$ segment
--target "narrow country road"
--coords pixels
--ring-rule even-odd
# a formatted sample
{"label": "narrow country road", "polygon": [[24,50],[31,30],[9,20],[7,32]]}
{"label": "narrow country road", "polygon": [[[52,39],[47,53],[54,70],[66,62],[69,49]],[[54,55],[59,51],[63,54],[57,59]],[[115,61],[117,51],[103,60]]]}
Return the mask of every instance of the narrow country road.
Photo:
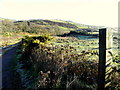
{"label": "narrow country road", "polygon": [[[14,57],[16,53],[17,47],[19,45],[17,45],[13,47],[7,47],[6,49],[10,48],[11,49],[7,50],[6,54],[5,52],[3,56],[2,54],[2,90],[16,90],[16,88],[19,87],[18,82],[18,80],[16,80],[17,76],[15,72],[15,64]],[[17,89],[18,90],[19,90],[19,88]]]}

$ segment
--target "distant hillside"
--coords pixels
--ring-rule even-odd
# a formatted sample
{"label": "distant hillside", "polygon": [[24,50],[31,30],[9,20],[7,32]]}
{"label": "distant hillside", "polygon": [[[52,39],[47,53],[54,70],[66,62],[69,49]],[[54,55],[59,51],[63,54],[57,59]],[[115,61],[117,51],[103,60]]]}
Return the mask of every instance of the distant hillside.
{"label": "distant hillside", "polygon": [[2,19],[0,19],[2,22],[2,29],[3,31],[7,31],[20,32],[20,31],[22,32],[37,33],[43,33],[55,35],[61,35],[59,34],[69,33],[70,31],[83,30],[95,31],[98,30],[99,27],[86,25],[82,24],[79,24],[71,21],[55,20],[45,20],[41,19],[33,20],[16,21],[5,19],[0,18]]}

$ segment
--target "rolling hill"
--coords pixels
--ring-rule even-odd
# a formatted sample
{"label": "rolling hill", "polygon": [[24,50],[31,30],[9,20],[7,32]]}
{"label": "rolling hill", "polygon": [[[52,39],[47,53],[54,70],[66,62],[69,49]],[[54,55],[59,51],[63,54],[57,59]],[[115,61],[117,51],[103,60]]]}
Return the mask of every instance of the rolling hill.
{"label": "rolling hill", "polygon": [[56,20],[50,19],[52,20],[45,19],[47,20],[40,19],[26,20],[12,21],[14,20],[4,19],[2,18],[0,19],[2,23],[2,27],[1,27],[3,31],[7,31],[18,32],[23,32],[34,33],[38,34],[39,33],[44,33],[54,35],[60,35],[65,33],[69,33],[71,31],[82,30],[86,30],[93,31],[98,30],[99,27],[97,26],[93,26],[82,24],[77,23],[70,21],[58,20],[54,19]]}

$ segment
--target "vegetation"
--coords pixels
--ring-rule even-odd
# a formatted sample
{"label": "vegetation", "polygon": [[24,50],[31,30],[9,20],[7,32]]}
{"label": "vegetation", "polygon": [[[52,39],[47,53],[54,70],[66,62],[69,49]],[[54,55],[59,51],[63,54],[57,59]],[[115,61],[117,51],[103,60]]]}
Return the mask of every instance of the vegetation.
{"label": "vegetation", "polygon": [[[32,88],[36,89],[43,88],[53,88],[51,89],[60,88],[72,88],[87,89],[91,89],[96,88],[97,69],[97,60],[93,60],[92,57],[92,56],[97,54],[96,53],[87,51],[83,52],[80,54],[77,53],[75,48],[69,45],[54,45],[53,43],[49,43],[49,45],[35,43],[33,42],[37,39],[34,37],[26,37],[22,45],[23,48],[21,48],[22,57],[19,62],[23,63],[21,68],[22,68],[27,71],[28,70],[33,73],[32,77],[34,78],[35,82],[35,83]],[[47,38],[45,36],[40,37],[40,36],[36,38],[41,42],[41,40],[45,40],[42,38]],[[51,40],[49,36],[45,41],[41,43],[45,43],[49,38],[50,42]],[[25,88],[29,87],[27,86],[28,87],[23,87]],[[24,57],[27,56],[29,57]]]}
{"label": "vegetation", "polygon": [[[1,25],[2,32],[0,32],[0,39],[3,41],[0,44],[1,47],[9,45],[11,45],[20,41],[21,41],[17,54],[17,64],[16,69],[20,76],[22,87],[20,88],[27,89],[40,89],[42,88],[53,89],[53,90],[57,88],[64,89],[70,89],[70,90],[74,89],[79,90],[79,89],[92,90],[97,89],[98,63],[98,55],[99,57],[98,49],[99,45],[98,47],[99,42],[97,38],[98,36],[98,28],[100,27],[91,26],[75,23],[70,21],[54,20],[41,20],[43,19],[37,20],[17,21],[6,19],[1,19],[2,27]],[[119,85],[120,79],[120,61],[116,52],[118,50],[115,48],[113,51],[113,67],[112,65],[113,70],[112,74],[111,81],[112,82],[109,87],[113,90],[119,90],[120,88],[120,83]],[[86,40],[88,39],[81,39],[80,35],[93,36],[97,39],[90,38],[92,39]],[[117,41],[118,39],[115,35],[113,42],[116,47],[117,45]]]}
{"label": "vegetation", "polygon": [[2,47],[15,44],[21,41],[24,36],[29,35],[35,35],[37,34],[33,34],[24,32],[17,32],[19,33],[13,32],[4,32],[0,33],[0,39],[1,43],[0,41],[0,47]]}
{"label": "vegetation", "polygon": [[[67,33],[71,32],[69,31],[74,31],[80,29],[84,28],[82,27],[86,28],[84,27],[88,28],[88,26],[86,25],[79,24],[68,21],[56,20],[44,20],[40,19],[36,20],[30,20],[18,21],[7,19],[0,18],[0,24],[1,22],[0,30],[1,28],[0,36],[0,40],[3,42],[0,42],[0,46],[5,46],[13,44],[19,42],[21,39],[22,38],[26,35],[44,34],[57,35],[61,35]],[[93,29],[94,28],[90,29],[93,30]]]}
{"label": "vegetation", "polygon": [[[15,21],[7,19],[2,19],[4,20],[1,20],[2,25],[1,28],[4,32],[23,32],[34,33],[38,33],[36,34],[41,33],[43,33],[55,35],[59,35],[61,34],[70,32],[72,30],[76,30],[80,29],[84,27],[84,28],[88,28],[87,24],[86,26],[84,25],[71,22],[67,21],[57,20],[41,20],[43,19],[38,20],[34,20],[20,21]],[[89,29],[95,30],[95,28],[91,28]]]}
{"label": "vegetation", "polygon": [[18,21],[8,19],[0,18],[0,24],[1,22],[0,30],[1,28],[0,36],[0,40],[3,42],[0,42],[0,46],[5,46],[13,44],[19,42],[21,38],[22,38],[26,35],[41,34],[59,35],[66,33],[68,33],[72,30],[75,30],[80,28],[81,27],[83,26],[81,25],[76,25],[75,23],[67,22],[69,21],[55,20],[41,20],[43,19],[38,20]]}
{"label": "vegetation", "polygon": [[[92,48],[88,50],[88,48],[86,51],[86,47],[79,47],[78,48],[76,44],[82,46],[84,41],[76,39],[75,37],[68,37],[64,38],[60,37],[54,37],[54,38],[48,35],[47,38],[44,42],[44,40],[43,38],[46,38],[46,35],[42,35],[42,37],[40,36],[36,37],[26,37],[25,40],[23,40],[21,51],[22,55],[20,59],[19,60],[21,67],[24,71],[29,71],[29,73],[24,75],[28,75],[29,77],[24,80],[28,81],[31,77],[33,81],[32,84],[26,85],[25,82],[26,81],[23,81],[26,86],[24,86],[24,88],[30,88],[39,89],[43,88],[52,89],[60,88],[81,89],[91,89],[89,90],[97,89],[97,77],[98,73],[97,69],[98,65],[98,51],[96,50],[92,50],[93,47],[90,47]],[[113,67],[112,77],[111,79],[112,83],[111,83],[109,88],[116,89],[114,88],[119,89],[119,79],[120,81],[119,74],[120,67],[119,69],[119,63],[118,56],[113,56],[114,58],[114,63],[115,67]],[[43,41],[44,44],[40,44],[42,38]],[[49,43],[46,43],[46,40],[48,40],[49,38]],[[33,42],[36,41],[38,38],[39,42]],[[89,41],[89,44],[92,43],[91,46],[93,43]],[[24,44],[26,43],[27,45]],[[24,57],[27,56],[29,57]]]}

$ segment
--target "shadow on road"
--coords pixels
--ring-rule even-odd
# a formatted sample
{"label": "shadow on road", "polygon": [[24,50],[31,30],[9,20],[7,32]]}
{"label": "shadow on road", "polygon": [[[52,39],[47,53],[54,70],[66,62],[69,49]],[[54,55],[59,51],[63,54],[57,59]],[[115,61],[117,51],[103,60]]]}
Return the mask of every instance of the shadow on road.
{"label": "shadow on road", "polygon": [[1,62],[2,60],[2,89],[4,90],[8,89],[6,90],[10,89],[8,90],[15,90],[13,89],[17,90],[16,89],[18,83],[16,79],[15,66],[16,64],[14,58],[16,54],[16,49],[17,51],[18,46],[20,43],[19,41],[19,43],[12,45],[6,46],[8,47],[3,47],[2,50],[3,52],[1,60],[2,58]]}

